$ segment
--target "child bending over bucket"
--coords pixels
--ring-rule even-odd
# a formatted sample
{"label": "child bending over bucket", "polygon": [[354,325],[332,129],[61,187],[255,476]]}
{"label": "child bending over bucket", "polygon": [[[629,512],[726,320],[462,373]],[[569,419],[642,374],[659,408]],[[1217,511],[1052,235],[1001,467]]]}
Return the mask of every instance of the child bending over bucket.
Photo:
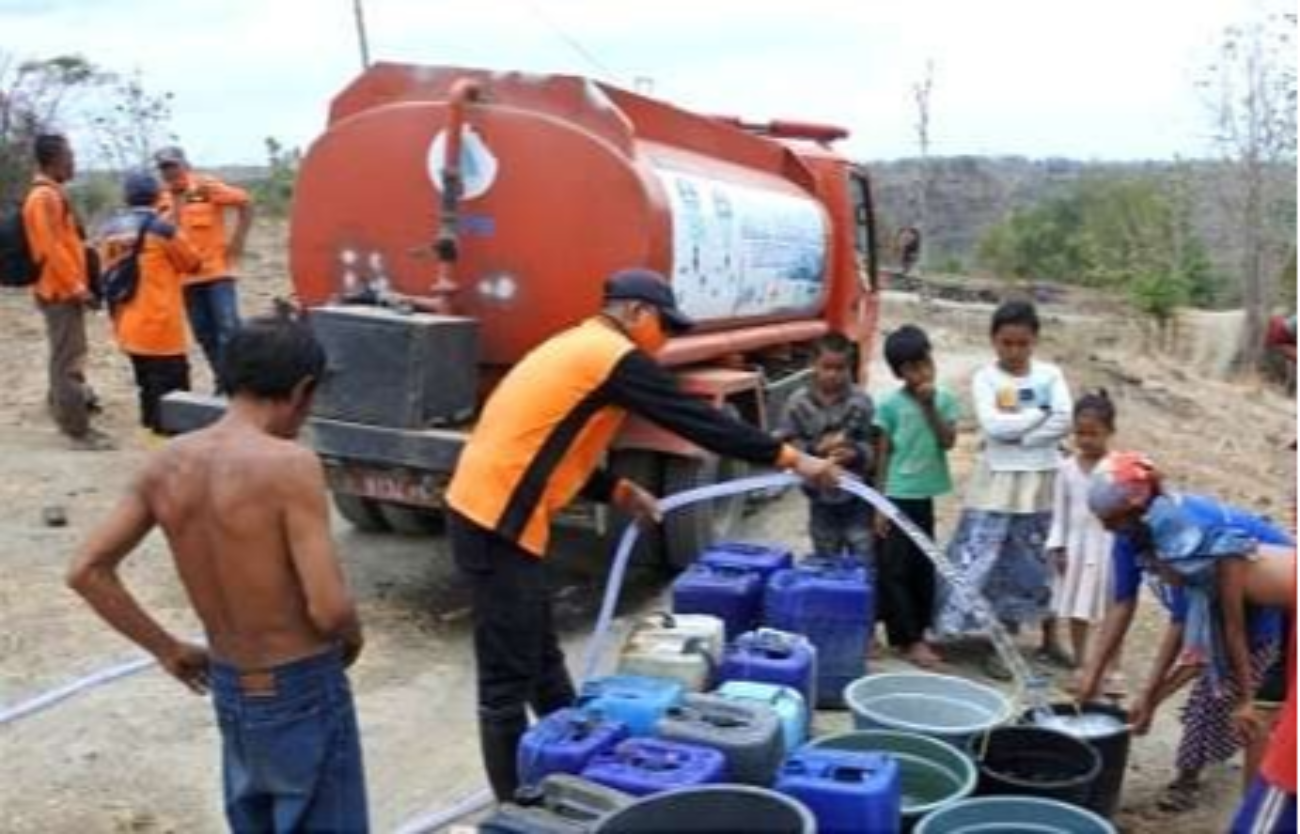
{"label": "child bending over bucket", "polygon": [[[830,333],[817,342],[811,383],[791,396],[785,408],[778,433],[781,438],[807,453],[826,458],[865,481],[873,468],[873,403],[867,394],[855,388],[853,382],[854,344],[840,333]],[[872,555],[871,508],[859,498],[839,490],[822,490],[806,485],[804,490],[809,500],[809,531],[814,551],[821,555],[852,554],[867,563]]]}
{"label": "child bending over bucket", "polygon": [[[972,384],[976,414],[983,436],[983,448],[968,488],[966,505],[949,550],[949,559],[970,590],[985,595],[996,617],[1013,633],[1023,624],[1042,621],[1048,614],[1051,597],[1050,576],[1043,549],[1050,526],[1054,481],[1059,462],[1059,445],[1070,430],[1073,401],[1060,368],[1032,358],[1041,325],[1032,303],[1012,300],[996,308],[989,333],[997,360],[976,372]],[[936,625],[946,634],[978,633],[988,626],[972,617],[968,606],[945,582],[940,590],[941,604]],[[1009,679],[1011,673],[996,654],[990,654],[984,671],[993,678]]]}

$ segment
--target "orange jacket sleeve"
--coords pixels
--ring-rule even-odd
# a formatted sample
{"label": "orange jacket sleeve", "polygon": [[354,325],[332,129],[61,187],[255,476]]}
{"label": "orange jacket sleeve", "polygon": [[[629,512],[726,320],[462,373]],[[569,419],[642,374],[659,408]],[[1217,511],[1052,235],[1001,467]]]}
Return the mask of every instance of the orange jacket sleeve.
{"label": "orange jacket sleeve", "polygon": [[40,276],[35,288],[36,295],[46,301],[56,302],[78,298],[87,291],[86,264],[84,247],[70,210],[65,204],[62,195],[51,186],[36,186],[23,206],[23,221],[33,259],[41,268]]}
{"label": "orange jacket sleeve", "polygon": [[197,272],[201,265],[201,257],[181,232],[171,236],[164,238],[164,250],[169,260],[178,273],[183,275]]}

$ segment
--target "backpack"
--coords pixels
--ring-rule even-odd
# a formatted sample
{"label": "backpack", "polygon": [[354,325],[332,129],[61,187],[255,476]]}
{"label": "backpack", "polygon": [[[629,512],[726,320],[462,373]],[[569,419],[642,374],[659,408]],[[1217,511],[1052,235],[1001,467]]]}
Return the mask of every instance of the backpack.
{"label": "backpack", "polygon": [[154,217],[150,215],[144,218],[131,249],[127,254],[103,272],[101,282],[103,300],[108,306],[111,312],[134,299],[139,284],[140,270],[139,260],[144,246],[145,239],[153,224]]}
{"label": "backpack", "polygon": [[9,287],[26,287],[35,284],[40,276],[41,268],[33,259],[23,219],[22,202],[0,213],[0,286]]}

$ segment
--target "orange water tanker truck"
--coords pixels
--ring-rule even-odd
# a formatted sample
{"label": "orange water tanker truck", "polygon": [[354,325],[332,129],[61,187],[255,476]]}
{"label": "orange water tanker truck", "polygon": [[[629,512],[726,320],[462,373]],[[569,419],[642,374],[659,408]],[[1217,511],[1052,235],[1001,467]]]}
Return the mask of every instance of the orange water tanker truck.
{"label": "orange water tanker truck", "polygon": [[[604,278],[621,267],[648,266],[670,278],[680,305],[701,326],[668,344],[661,357],[687,391],[766,429],[790,392],[807,381],[809,349],[826,332],[840,331],[855,341],[864,371],[878,316],[876,240],[867,171],[833,149],[848,132],[831,126],[785,121],[758,123],[688,112],[665,102],[582,77],[382,63],[367,70],[333,100],[326,129],[301,161],[290,225],[290,267],[294,287],[329,355],[329,369],[318,396],[309,439],[324,459],[338,510],[357,527],[411,532],[437,529],[443,491],[476,413],[497,380],[535,345],[598,311]],[[718,458],[644,421],[628,420],[607,463],[660,495],[741,475],[745,464]],[[653,548],[670,565],[680,566],[735,523],[741,507],[735,502],[671,516]],[[618,525],[602,508],[580,507],[564,519],[609,532]]]}

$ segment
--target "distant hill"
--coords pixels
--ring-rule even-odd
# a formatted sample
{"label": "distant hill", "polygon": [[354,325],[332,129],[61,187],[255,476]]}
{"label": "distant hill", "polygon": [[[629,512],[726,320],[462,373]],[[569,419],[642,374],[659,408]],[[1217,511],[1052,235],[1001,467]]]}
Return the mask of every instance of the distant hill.
{"label": "distant hill", "polygon": [[[1218,191],[1226,170],[1222,164],[1211,161],[1167,162],[1153,161],[1121,162],[1086,162],[1070,159],[960,156],[930,159],[932,178],[927,194],[929,220],[925,238],[925,263],[934,268],[954,259],[969,268],[974,263],[976,247],[986,231],[1016,209],[1024,209],[1061,193],[1084,178],[1104,176],[1167,176],[1180,172],[1185,175],[1195,205],[1204,209],[1195,212],[1194,224],[1220,272],[1231,276],[1239,259],[1230,224],[1222,209]],[[877,207],[886,234],[892,229],[917,223],[916,187],[921,171],[919,159],[865,163],[873,177]],[[1290,204],[1281,208],[1295,218],[1295,169],[1279,174],[1290,179]]]}

